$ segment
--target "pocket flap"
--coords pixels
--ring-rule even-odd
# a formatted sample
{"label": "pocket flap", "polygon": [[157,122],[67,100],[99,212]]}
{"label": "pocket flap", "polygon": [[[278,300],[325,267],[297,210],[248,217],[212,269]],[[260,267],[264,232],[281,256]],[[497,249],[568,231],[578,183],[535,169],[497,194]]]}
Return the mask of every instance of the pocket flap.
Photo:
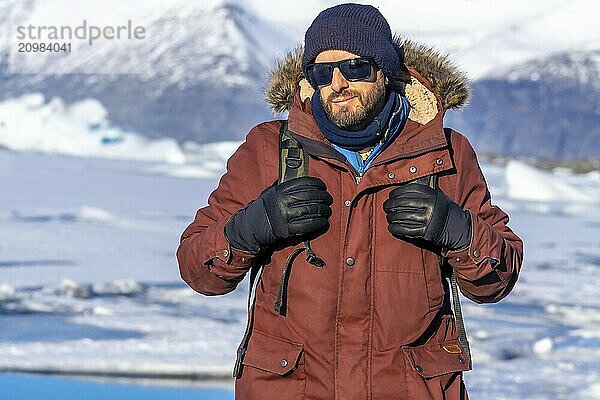
{"label": "pocket flap", "polygon": [[284,375],[296,369],[300,361],[303,345],[299,344],[280,338],[275,337],[259,331],[253,330],[252,334],[249,341],[247,352],[244,357],[243,364],[280,375]]}
{"label": "pocket flap", "polygon": [[442,343],[431,344],[415,347],[403,347],[403,350],[412,368],[424,378],[431,378],[452,372],[467,371],[471,369],[470,365],[463,351],[458,342],[454,341]]}

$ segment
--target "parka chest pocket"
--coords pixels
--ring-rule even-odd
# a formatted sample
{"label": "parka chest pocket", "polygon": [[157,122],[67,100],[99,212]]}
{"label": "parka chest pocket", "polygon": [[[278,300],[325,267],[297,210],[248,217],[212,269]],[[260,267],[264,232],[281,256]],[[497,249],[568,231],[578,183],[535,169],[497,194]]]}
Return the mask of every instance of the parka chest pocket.
{"label": "parka chest pocket", "polygon": [[259,331],[253,330],[243,362],[244,367],[241,378],[236,383],[236,399],[260,400],[279,399],[299,400],[304,399],[305,384],[304,351],[303,345],[270,335]]}

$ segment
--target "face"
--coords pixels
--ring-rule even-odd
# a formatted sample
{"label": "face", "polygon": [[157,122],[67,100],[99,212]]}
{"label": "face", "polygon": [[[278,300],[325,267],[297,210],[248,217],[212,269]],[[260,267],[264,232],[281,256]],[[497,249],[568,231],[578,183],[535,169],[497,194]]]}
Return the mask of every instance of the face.
{"label": "face", "polygon": [[[342,129],[351,130],[356,130],[365,128],[381,110],[385,97],[385,78],[381,70],[375,66],[370,77],[366,80],[352,82],[345,79],[338,68],[334,69],[332,81],[329,85],[325,85],[319,88],[323,107],[330,120]],[[321,52],[316,58],[315,62],[333,62],[360,57],[357,55],[346,51],[336,50],[329,50]]]}

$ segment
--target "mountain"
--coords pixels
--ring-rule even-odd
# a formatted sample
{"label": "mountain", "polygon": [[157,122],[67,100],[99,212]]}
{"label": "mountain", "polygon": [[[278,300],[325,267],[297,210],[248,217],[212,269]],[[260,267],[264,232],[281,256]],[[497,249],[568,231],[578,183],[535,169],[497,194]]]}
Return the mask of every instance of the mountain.
{"label": "mountain", "polygon": [[[168,136],[181,141],[189,139],[202,143],[242,139],[252,125],[274,117],[264,103],[262,91],[273,62],[302,38],[303,31],[318,11],[341,1],[309,0],[302,3],[265,0],[130,0],[106,6],[102,0],[73,1],[73,11],[65,14],[59,6],[64,0],[0,0],[0,101],[32,92],[42,92],[47,100],[56,95],[69,105],[88,98],[97,99],[107,110],[111,123],[126,131],[138,132],[153,138]],[[600,5],[596,0],[506,1],[500,2],[452,0],[426,1],[430,11],[425,18],[405,18],[422,12],[422,3],[412,3],[397,7],[397,1],[372,1],[386,15],[394,29],[402,36],[434,46],[446,53],[474,78],[472,105],[460,113],[448,112],[446,123],[465,133],[479,151],[497,154],[572,159],[598,156],[599,96],[598,50],[600,46],[600,26],[594,16]],[[13,28],[18,25],[66,24],[74,27],[80,24],[83,18],[96,25],[121,25],[129,19],[146,28],[146,38],[136,41],[97,40],[91,47],[85,40],[73,42],[74,49],[68,58],[42,53],[17,59],[6,38],[14,34]]]}
{"label": "mountain", "polygon": [[[99,40],[91,46],[75,43],[76,48],[69,57],[49,57],[43,66],[43,74],[19,73],[5,76],[0,81],[0,100],[27,92],[40,91],[48,98],[57,96],[69,103],[92,97],[100,101],[107,109],[113,123],[127,130],[142,132],[151,137],[169,136],[180,140],[191,139],[200,142],[242,139],[249,125],[273,117],[263,100],[262,89],[266,75],[275,59],[282,54],[285,45],[291,41],[287,36],[235,2],[213,0],[205,2],[174,2],[144,16],[142,25],[147,29],[145,40],[113,42]],[[37,65],[24,65],[23,70],[36,72]],[[13,17],[20,8],[19,2],[13,2]],[[43,2],[29,0],[35,7]]]}
{"label": "mountain", "polygon": [[473,96],[470,106],[461,113],[448,113],[446,123],[468,135],[477,149],[483,152],[515,156],[528,156],[541,158],[566,159],[600,158],[600,50],[561,52],[539,59],[535,59],[495,73],[473,83]]}

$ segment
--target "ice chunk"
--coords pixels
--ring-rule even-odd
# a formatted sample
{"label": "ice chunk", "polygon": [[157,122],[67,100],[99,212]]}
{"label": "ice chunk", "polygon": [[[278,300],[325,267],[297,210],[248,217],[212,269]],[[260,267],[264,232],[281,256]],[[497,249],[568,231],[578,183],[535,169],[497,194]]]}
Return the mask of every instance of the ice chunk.
{"label": "ice chunk", "polygon": [[0,302],[4,301],[11,300],[14,298],[15,292],[13,287],[7,284],[1,283],[0,286]]}
{"label": "ice chunk", "polygon": [[70,279],[64,278],[61,284],[61,288],[65,295],[72,297],[79,298],[91,298],[92,294],[88,288]]}
{"label": "ice chunk", "polygon": [[510,160],[506,167],[506,177],[505,175],[508,196],[513,199],[540,201],[564,201],[590,203],[598,202],[599,198],[589,194],[558,176],[539,170],[520,161]]}
{"label": "ice chunk", "polygon": [[553,347],[553,341],[551,338],[547,337],[534,342],[533,348],[534,352],[538,354],[542,354],[547,353],[551,351]]}
{"label": "ice chunk", "polygon": [[139,133],[126,131],[110,125],[106,108],[96,99],[85,99],[68,105],[59,98],[52,98],[48,103],[44,103],[44,96],[38,92],[0,102],[0,145],[14,151],[35,151],[49,153],[57,153],[83,157],[95,157],[124,159],[181,164],[187,159],[176,140],[168,138],[152,140]]}
{"label": "ice chunk", "polygon": [[97,295],[119,295],[132,296],[143,291],[144,289],[143,285],[137,281],[133,279],[121,279],[119,280],[115,280],[111,282],[105,283],[96,283],[92,285],[93,292]]}
{"label": "ice chunk", "polygon": [[79,212],[77,216],[78,220],[88,222],[108,222],[114,220],[113,215],[109,212],[101,208],[88,206],[81,206]]}

